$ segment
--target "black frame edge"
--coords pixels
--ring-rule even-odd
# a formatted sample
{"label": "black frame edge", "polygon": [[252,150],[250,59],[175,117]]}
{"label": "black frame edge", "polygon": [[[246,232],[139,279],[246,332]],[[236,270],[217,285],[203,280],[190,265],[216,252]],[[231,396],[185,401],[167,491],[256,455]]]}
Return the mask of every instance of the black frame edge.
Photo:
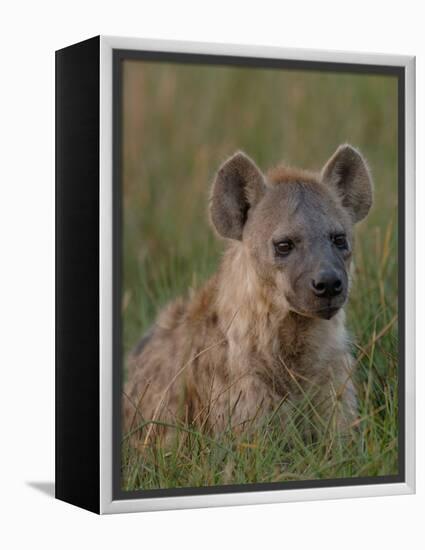
{"label": "black frame edge", "polygon": [[55,92],[56,108],[56,165],[55,172],[56,212],[55,225],[56,277],[55,390],[55,498],[100,514],[99,389],[99,201],[100,43],[98,36],[55,52],[56,86]]}

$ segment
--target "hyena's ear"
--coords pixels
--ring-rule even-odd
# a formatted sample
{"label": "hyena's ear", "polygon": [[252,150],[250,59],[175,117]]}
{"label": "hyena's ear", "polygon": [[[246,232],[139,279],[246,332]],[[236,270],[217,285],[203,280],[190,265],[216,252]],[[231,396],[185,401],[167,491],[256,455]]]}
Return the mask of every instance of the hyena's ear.
{"label": "hyena's ear", "polygon": [[255,206],[263,196],[266,189],[264,176],[252,160],[242,152],[238,152],[227,160],[218,171],[213,186],[210,201],[210,208],[211,220],[219,235],[226,238],[241,240],[244,226],[247,219],[249,209]]}
{"label": "hyena's ear", "polygon": [[349,145],[341,145],[325,165],[322,171],[322,182],[335,188],[341,199],[343,206],[348,209],[355,223],[365,218],[371,207],[373,199],[372,179],[369,170],[365,161],[361,154],[356,149]]}

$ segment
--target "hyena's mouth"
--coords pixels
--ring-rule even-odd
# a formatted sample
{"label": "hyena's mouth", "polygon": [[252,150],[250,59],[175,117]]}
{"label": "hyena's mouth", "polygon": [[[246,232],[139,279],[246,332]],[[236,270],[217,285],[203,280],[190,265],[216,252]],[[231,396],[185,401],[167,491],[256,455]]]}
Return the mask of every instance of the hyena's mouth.
{"label": "hyena's mouth", "polygon": [[321,308],[313,313],[315,313],[314,317],[315,316],[316,316],[323,319],[330,320],[341,308],[341,306],[336,307],[334,306],[327,306],[329,307]]}
{"label": "hyena's mouth", "polygon": [[344,303],[335,304],[331,302],[324,306],[317,309],[300,309],[296,307],[288,301],[291,309],[296,313],[302,316],[313,318],[317,318],[329,320],[337,314],[342,307],[343,307]]}

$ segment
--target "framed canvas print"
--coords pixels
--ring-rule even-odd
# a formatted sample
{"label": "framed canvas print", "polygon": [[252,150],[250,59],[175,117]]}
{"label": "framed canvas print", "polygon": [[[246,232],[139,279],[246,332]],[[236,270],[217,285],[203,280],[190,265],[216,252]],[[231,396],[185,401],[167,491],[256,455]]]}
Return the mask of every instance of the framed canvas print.
{"label": "framed canvas print", "polygon": [[263,47],[157,41],[101,36],[58,50],[56,59],[56,497],[98,513],[106,513],[410,493],[414,487],[414,57],[282,49]]}

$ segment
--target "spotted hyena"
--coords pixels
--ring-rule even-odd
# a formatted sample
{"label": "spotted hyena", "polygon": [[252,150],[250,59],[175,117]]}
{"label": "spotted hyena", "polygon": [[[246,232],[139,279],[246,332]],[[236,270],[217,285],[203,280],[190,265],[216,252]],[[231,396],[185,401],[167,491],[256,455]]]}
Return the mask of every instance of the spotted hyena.
{"label": "spotted hyena", "polygon": [[[335,426],[345,430],[356,418],[356,392],[352,380],[352,358],[350,354],[343,307],[348,298],[355,225],[367,215],[372,203],[372,182],[365,160],[357,150],[348,145],[341,145],[318,174],[281,165],[264,174],[248,156],[240,151],[227,160],[217,171],[210,198],[210,217],[217,234],[226,240],[227,248],[220,266],[215,275],[187,299],[178,298],[161,311],[153,327],[137,346],[129,358],[128,380],[124,388],[123,405],[124,431],[134,433],[145,441],[158,430],[158,423],[174,425],[183,421],[216,433],[230,426],[237,430],[257,422],[279,407],[283,428],[285,423],[285,408],[282,403],[294,403],[307,393],[313,397],[317,413],[336,420]],[[143,434],[137,429],[144,425]]]}

